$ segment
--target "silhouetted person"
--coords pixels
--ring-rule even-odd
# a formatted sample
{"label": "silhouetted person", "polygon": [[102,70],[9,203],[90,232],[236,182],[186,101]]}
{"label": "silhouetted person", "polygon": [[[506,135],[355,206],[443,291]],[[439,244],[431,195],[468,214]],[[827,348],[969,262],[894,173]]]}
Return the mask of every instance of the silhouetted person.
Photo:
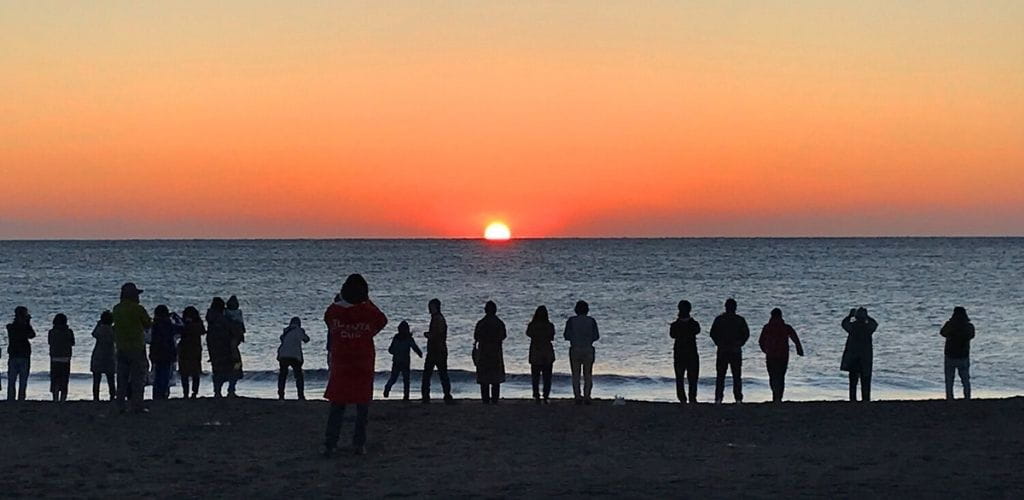
{"label": "silhouetted person", "polygon": [[403,400],[407,402],[410,398],[410,384],[411,356],[410,351],[414,351],[421,359],[424,355],[417,345],[413,337],[407,321],[402,321],[398,326],[398,332],[393,338],[389,347],[388,351],[392,356],[392,367],[390,376],[385,385],[383,395],[388,398],[392,387],[401,374],[403,381]]}
{"label": "silhouetted person", "polygon": [[202,373],[202,337],[207,334],[203,321],[197,308],[190,306],[183,311],[182,316],[184,326],[178,346],[178,370],[183,392],[183,398],[197,399],[200,385],[200,377]]}
{"label": "silhouetted person", "polygon": [[[531,368],[532,387],[534,400],[539,403],[542,396],[545,403],[549,401],[551,386],[553,365],[555,358],[553,343],[555,332],[554,324],[550,323],[548,309],[544,306],[539,306],[527,327],[526,334],[530,339],[529,356],[529,361]],[[543,394],[540,389],[541,380],[543,380]]]}
{"label": "silhouetted person", "polygon": [[[570,342],[570,362],[574,395],[575,404],[590,404],[593,384],[592,377],[596,351],[592,344],[600,338],[598,326],[596,320],[588,316],[590,305],[586,302],[581,300],[576,303],[574,310],[576,315],[567,320],[563,337]],[[579,384],[582,373],[584,386],[582,392]]]}
{"label": "silhouetted person", "polygon": [[92,374],[93,401],[100,401],[100,387],[103,376],[106,376],[110,401],[114,401],[116,394],[115,376],[116,370],[116,354],[114,342],[113,316],[109,310],[102,313],[99,320],[92,333],[95,342],[90,361],[90,370]]}
{"label": "silhouetted person", "polygon": [[170,398],[170,388],[172,368],[177,358],[177,347],[174,338],[181,333],[181,328],[174,322],[167,306],[161,304],[154,309],[153,322],[150,332],[150,353],[149,358],[153,367],[152,396],[153,400],[164,400]]}
{"label": "silhouetted person", "polygon": [[212,379],[214,386],[214,397],[219,398],[223,396],[223,387],[225,383],[228,385],[227,392],[228,397],[236,397],[236,386],[238,378],[237,351],[238,343],[236,337],[237,331],[225,315],[226,305],[222,297],[215,297],[212,301],[206,315],[207,331],[207,347],[212,370]]}
{"label": "silhouetted person", "polygon": [[366,432],[369,405],[373,395],[375,356],[374,338],[387,324],[387,318],[368,297],[368,284],[360,274],[352,274],[346,280],[340,292],[342,300],[329,306],[324,317],[331,340],[331,357],[328,384],[324,397],[331,403],[325,436],[325,456],[331,456],[336,448],[347,403],[356,405],[356,417],[353,444],[355,454],[365,454]]}
{"label": "silhouetted person", "polygon": [[709,334],[717,347],[716,366],[716,382],[715,403],[720,404],[724,398],[725,378],[727,371],[731,371],[733,382],[733,392],[736,403],[741,403],[743,399],[742,386],[742,348],[750,337],[749,327],[744,318],[736,313],[737,307],[736,301],[730,297],[725,303],[725,312],[717,317],[714,321]]}
{"label": "silhouetted person", "polygon": [[946,339],[944,350],[945,357],[944,364],[946,395],[947,400],[954,399],[953,387],[954,383],[954,372],[958,372],[962,383],[964,399],[971,400],[970,367],[969,354],[971,341],[975,336],[975,328],[970,319],[965,308],[961,307],[955,307],[952,316],[944,325],[939,334]]}
{"label": "silhouetted person", "polygon": [[497,404],[500,398],[500,384],[505,381],[506,376],[503,358],[503,342],[507,337],[506,325],[497,317],[497,305],[492,301],[488,301],[485,305],[485,316],[477,322],[474,332],[474,344],[477,383],[481,386],[481,395],[483,403]]}
{"label": "silhouetted person", "polygon": [[785,386],[785,378],[789,360],[789,341],[793,341],[798,355],[803,357],[804,353],[802,344],[795,330],[783,320],[782,309],[776,308],[770,312],[770,320],[763,328],[759,338],[759,345],[766,358],[766,365],[769,376],[773,402],[782,402]]}
{"label": "silhouetted person", "polygon": [[130,390],[131,410],[137,413],[145,413],[149,411],[143,406],[144,387],[148,371],[145,343],[145,329],[152,325],[152,321],[147,311],[139,302],[143,290],[138,289],[134,283],[128,282],[121,287],[120,302],[113,307],[115,342],[117,353],[117,397],[119,410],[125,413]]}
{"label": "silhouetted person", "polygon": [[842,322],[841,326],[848,333],[841,364],[841,370],[849,372],[849,401],[856,401],[856,396],[858,381],[861,386],[862,401],[870,401],[870,395],[873,355],[872,337],[879,324],[869,316],[866,308],[862,308],[851,309],[849,314]]}
{"label": "silhouetted person", "polygon": [[48,334],[48,340],[50,360],[50,391],[54,401],[66,401],[70,376],[72,349],[75,344],[74,335],[68,324],[68,318],[63,314],[56,314],[53,320],[53,327]]}
{"label": "silhouetted person", "polygon": [[240,351],[240,346],[245,340],[246,328],[242,311],[239,304],[239,300],[235,295],[231,295],[227,301],[224,315],[227,319],[231,331],[232,347],[232,354],[234,361],[234,379],[236,382],[242,379],[244,375],[242,357]]}
{"label": "silhouetted person", "polygon": [[448,355],[447,340],[447,322],[441,311],[441,303],[439,299],[435,298],[429,301],[428,308],[431,317],[428,331],[423,334],[427,339],[421,390],[423,403],[429,402],[430,396],[432,374],[436,368],[442,387],[444,395],[444,401],[449,404],[454,402],[451,392],[451,386],[447,366]]}
{"label": "silhouetted person", "polygon": [[[678,303],[678,318],[670,326],[669,336],[674,340],[674,366],[677,397],[681,403],[697,403],[697,398],[699,375],[699,356],[696,343],[696,336],[702,331],[699,322],[690,316],[692,306],[690,302],[683,300]],[[686,389],[688,383],[689,399],[687,398]]]}
{"label": "silhouetted person", "polygon": [[278,394],[280,400],[284,400],[289,367],[294,374],[298,400],[305,400],[304,393],[304,380],[303,365],[304,361],[302,345],[311,341],[301,325],[301,319],[297,317],[292,317],[288,326],[284,329],[280,339],[281,343],[278,350],[277,358],[279,363]]}
{"label": "silhouetted person", "polygon": [[27,308],[23,306],[16,307],[13,321],[6,326],[8,337],[8,389],[7,400],[12,402],[16,398],[20,401],[25,400],[28,378],[31,365],[31,348],[30,339],[35,338],[36,333],[31,325],[31,316]]}

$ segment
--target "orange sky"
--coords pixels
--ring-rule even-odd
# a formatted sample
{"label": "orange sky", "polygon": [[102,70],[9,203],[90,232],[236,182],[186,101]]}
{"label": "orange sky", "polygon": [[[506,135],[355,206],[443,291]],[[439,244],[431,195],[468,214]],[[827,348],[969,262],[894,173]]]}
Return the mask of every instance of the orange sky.
{"label": "orange sky", "polygon": [[517,236],[1024,235],[1024,2],[829,2],[825,1],[735,2],[308,2],[303,6],[239,1],[112,4],[5,1],[0,12],[0,238],[123,237],[476,237],[490,219],[504,219]]}

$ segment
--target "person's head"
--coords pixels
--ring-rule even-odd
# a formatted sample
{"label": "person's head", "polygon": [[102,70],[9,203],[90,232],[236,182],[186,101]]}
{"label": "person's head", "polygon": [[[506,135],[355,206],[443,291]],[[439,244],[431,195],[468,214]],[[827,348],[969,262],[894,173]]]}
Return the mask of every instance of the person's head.
{"label": "person's head", "polygon": [[154,310],[154,319],[170,319],[170,313],[169,308],[165,305],[162,304],[157,306]]}
{"label": "person's head", "polygon": [[200,315],[198,309],[193,306],[189,306],[184,309],[183,314],[183,320],[190,322],[197,322],[201,321]]}
{"label": "person's head", "polygon": [[342,286],[340,294],[343,300],[351,304],[359,304],[368,300],[368,284],[361,274],[350,274]]}
{"label": "person's head", "polygon": [[68,319],[66,315],[62,313],[58,313],[60,314],[55,315],[53,319],[53,326],[56,327],[66,328],[68,325]]}
{"label": "person's head", "polygon": [[485,314],[490,315],[495,315],[497,311],[497,304],[493,301],[487,301],[484,308]]}
{"label": "person's head", "polygon": [[101,324],[108,325],[112,325],[114,321],[113,315],[111,311],[105,309],[101,314],[99,321]]}
{"label": "person's head", "polygon": [[14,317],[15,321],[23,321],[27,322],[32,318],[27,307],[23,306],[17,306],[14,311]]}
{"label": "person's head", "polygon": [[441,307],[441,301],[436,298],[432,298],[428,303],[428,310],[430,314],[436,314],[440,313]]}
{"label": "person's head", "polygon": [[574,310],[577,315],[585,315],[589,313],[589,305],[586,301],[580,300],[575,304]]}
{"label": "person's head", "polygon": [[725,301],[725,311],[729,313],[735,313],[737,310],[737,303],[734,298],[730,298]]}
{"label": "person's head", "polygon": [[240,305],[237,296],[231,295],[226,302],[226,308],[232,310],[238,310]]}
{"label": "person's head", "polygon": [[969,317],[965,308],[960,306],[954,308],[951,319],[955,321],[961,321],[968,322],[970,321]]}
{"label": "person's head", "polygon": [[678,304],[678,309],[679,317],[685,318],[689,317],[692,309],[692,306],[690,302],[686,300],[681,300]]}
{"label": "person's head", "polygon": [[770,311],[770,316],[772,320],[781,320],[783,317],[783,313],[781,309],[779,308],[775,308]]}
{"label": "person's head", "polygon": [[403,320],[399,323],[398,328],[398,334],[402,336],[407,336],[411,335],[411,331],[408,322]]}
{"label": "person's head", "polygon": [[855,318],[862,321],[867,319],[868,315],[868,310],[864,307],[860,307],[856,310],[855,314]]}
{"label": "person's head", "polygon": [[296,328],[301,327],[301,319],[298,317],[293,317],[290,319],[289,326],[291,328]]}
{"label": "person's head", "polygon": [[542,323],[549,323],[549,313],[545,305],[541,305],[536,309],[531,322]]}
{"label": "person's head", "polygon": [[122,285],[120,293],[120,299],[123,301],[139,302],[139,297],[144,291],[140,289],[132,282],[128,282]]}
{"label": "person's head", "polygon": [[218,296],[213,298],[209,310],[216,312],[222,312],[226,309],[226,305],[224,299]]}

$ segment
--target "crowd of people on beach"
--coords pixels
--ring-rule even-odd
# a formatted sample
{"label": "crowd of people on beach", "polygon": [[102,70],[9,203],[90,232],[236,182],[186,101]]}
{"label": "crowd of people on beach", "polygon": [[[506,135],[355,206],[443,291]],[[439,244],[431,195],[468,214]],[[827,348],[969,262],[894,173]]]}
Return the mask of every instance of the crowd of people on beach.
{"label": "crowd of people on beach", "polygon": [[[245,342],[246,326],[237,296],[213,299],[203,320],[195,306],[186,307],[180,315],[159,304],[151,316],[140,303],[141,289],[129,282],[121,286],[120,301],[111,310],[102,312],[92,334],[95,340],[90,363],[93,380],[93,400],[101,400],[101,382],[106,378],[109,399],[117,401],[120,411],[148,412],[143,403],[145,385],[151,385],[153,400],[170,398],[173,373],[176,367],[185,399],[196,399],[200,387],[204,335],[216,398],[233,397],[244,372],[240,346]],[[327,328],[328,382],[324,397],[330,402],[324,453],[331,454],[336,449],[346,405],[356,405],[353,445],[357,454],[364,451],[369,404],[373,395],[376,352],[373,339],[389,323],[385,315],[369,298],[369,286],[361,274],[350,275],[323,316]],[[446,404],[455,403],[448,373],[447,325],[439,298],[428,301],[429,325],[425,333],[426,352],[421,351],[406,320],[400,323],[387,351],[392,355],[392,370],[383,392],[386,399],[401,376],[404,400],[410,400],[411,353],[423,358],[421,402],[430,403],[432,377],[436,370]],[[714,319],[709,334],[717,348],[714,403],[723,403],[727,375],[731,373],[733,397],[738,404],[743,401],[742,378],[743,348],[750,338],[750,329],[733,298],[725,301],[725,311]],[[508,335],[495,302],[488,301],[474,329],[472,357],[483,404],[498,404],[501,384],[507,381],[502,346]],[[568,356],[572,375],[573,402],[580,405],[592,404],[593,369],[600,332],[586,301],[579,300],[564,327],[563,338],[569,342]],[[839,325],[848,335],[839,368],[849,374],[849,400],[870,401],[873,352],[872,338],[879,325],[864,307],[851,309]],[[680,403],[696,403],[700,361],[696,339],[703,329],[693,316],[690,301],[678,302],[678,317],[669,327],[669,337],[673,340],[677,395]],[[758,344],[763,353],[774,402],[782,402],[791,343],[799,357],[805,354],[798,334],[776,307],[759,335]],[[556,330],[544,305],[538,307],[526,328],[534,401],[545,404],[550,401]],[[970,399],[970,343],[976,332],[964,307],[957,307],[939,332],[944,339],[946,399],[954,399],[954,376],[959,373],[965,399]],[[27,306],[18,306],[8,327],[8,401],[25,399],[32,341],[36,335]],[[55,314],[47,337],[50,357],[50,391],[55,402],[67,399],[74,337],[65,314]],[[278,394],[284,400],[289,371],[293,372],[298,399],[304,399],[303,344],[310,342],[299,317],[293,317],[280,336]]]}

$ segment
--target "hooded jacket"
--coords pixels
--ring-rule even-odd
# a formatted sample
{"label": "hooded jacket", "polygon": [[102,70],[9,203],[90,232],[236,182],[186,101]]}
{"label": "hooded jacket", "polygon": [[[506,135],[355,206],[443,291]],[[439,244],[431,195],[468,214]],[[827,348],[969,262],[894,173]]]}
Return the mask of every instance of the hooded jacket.
{"label": "hooded jacket", "polygon": [[759,338],[759,345],[766,358],[772,360],[788,360],[789,356],[789,343],[791,339],[796,346],[797,353],[802,355],[803,351],[803,347],[797,334],[794,329],[781,318],[772,318],[763,328]]}
{"label": "hooded jacket", "polygon": [[372,398],[373,390],[375,362],[375,348],[373,339],[387,324],[387,318],[370,299],[354,305],[342,300],[329,306],[324,315],[330,341],[330,370],[328,383],[324,397],[333,403],[340,404],[368,404]]}
{"label": "hooded jacket", "polygon": [[280,337],[281,341],[277,355],[277,360],[288,359],[295,359],[303,362],[303,355],[302,344],[310,342],[310,338],[299,324],[293,322],[285,329]]}
{"label": "hooded jacket", "polygon": [[31,358],[31,348],[30,339],[35,338],[36,333],[30,323],[26,321],[16,321],[6,326],[8,335],[8,346],[7,350],[10,358]]}
{"label": "hooded jacket", "polygon": [[946,357],[957,359],[964,359],[969,357],[971,339],[975,338],[975,326],[968,320],[950,320],[945,323],[939,334],[946,339],[945,342],[944,353]]}
{"label": "hooded jacket", "polygon": [[685,318],[679,318],[670,325],[670,330],[669,334],[671,338],[675,339],[674,346],[674,352],[676,357],[687,358],[696,358],[698,354],[696,342],[696,337],[701,331],[701,327],[698,321],[689,316]]}

